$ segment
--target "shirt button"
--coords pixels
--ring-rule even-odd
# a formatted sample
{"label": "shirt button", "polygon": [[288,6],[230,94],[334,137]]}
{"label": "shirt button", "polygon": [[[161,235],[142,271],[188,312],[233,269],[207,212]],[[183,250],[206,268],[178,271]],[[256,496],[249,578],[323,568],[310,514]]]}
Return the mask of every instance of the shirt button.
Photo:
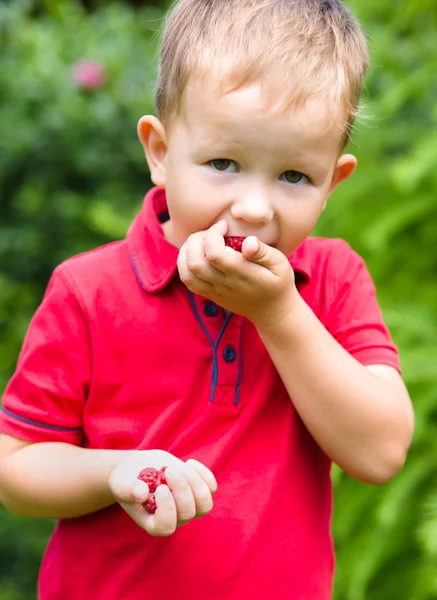
{"label": "shirt button", "polygon": [[236,350],[231,346],[229,346],[224,349],[223,354],[224,360],[229,363],[231,363],[235,361],[237,355]]}
{"label": "shirt button", "polygon": [[215,303],[211,301],[207,301],[204,305],[204,314],[209,317],[215,317],[218,313],[218,307]]}

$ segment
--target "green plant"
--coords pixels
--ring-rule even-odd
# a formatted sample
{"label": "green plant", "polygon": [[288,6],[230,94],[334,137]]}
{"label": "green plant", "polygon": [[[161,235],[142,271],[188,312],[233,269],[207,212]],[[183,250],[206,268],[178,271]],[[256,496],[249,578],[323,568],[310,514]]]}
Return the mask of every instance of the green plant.
{"label": "green plant", "polygon": [[[124,235],[150,184],[144,156],[135,134],[138,117],[152,110],[152,103],[157,31],[160,25],[161,10],[147,8],[136,12],[123,4],[112,4],[90,15],[75,1],[47,2],[47,10],[33,14],[37,3],[19,1],[0,4],[0,85],[2,100],[0,111],[0,329],[0,387],[2,391],[13,371],[19,350],[30,318],[39,303],[52,270],[63,259]],[[33,600],[39,563],[54,522],[19,518],[0,508],[0,600]],[[74,78],[74,67],[82,58],[97,61],[106,73],[106,83],[96,88],[81,88]]]}
{"label": "green plant", "polygon": [[364,101],[364,119],[360,122],[349,150],[358,156],[359,166],[351,180],[339,188],[330,203],[317,231],[323,235],[344,237],[365,259],[374,279],[385,318],[400,349],[403,374],[414,403],[416,418],[415,436],[405,467],[393,481],[380,488],[373,488],[352,480],[336,470],[334,534],[338,560],[335,600],[391,599],[430,600],[437,598],[437,579],[435,575],[436,546],[437,448],[435,421],[437,410],[437,291],[437,255],[434,250],[437,230],[437,90],[436,80],[437,58],[432,48],[437,30],[437,2],[433,0],[408,1],[397,4],[355,0],[349,2],[369,33],[372,61]]}
{"label": "green plant", "polygon": [[[437,596],[435,561],[437,557],[437,446],[435,425],[437,410],[437,255],[434,249],[437,227],[437,55],[434,50],[437,30],[437,0],[408,0],[394,4],[375,0],[352,0],[348,2],[369,34],[372,62],[364,98],[365,111],[349,149],[359,157],[359,168],[352,178],[336,191],[318,227],[317,234],[344,237],[365,259],[375,281],[384,315],[401,352],[403,374],[415,404],[416,426],[414,441],[405,467],[392,482],[378,489],[356,482],[334,467],[335,493],[334,537],[338,554],[335,600],[434,600]],[[150,183],[141,149],[135,134],[137,118],[151,110],[156,60],[156,41],[163,10],[148,7],[136,11],[119,2],[95,3],[102,7],[89,14],[74,0],[36,2],[19,0],[0,4],[0,90],[1,96],[0,124],[0,389],[11,375],[29,319],[40,300],[52,269],[64,258],[123,236]],[[18,518],[0,508],[0,600],[34,600],[36,572],[53,522]],[[73,65],[84,58],[97,61],[106,71],[106,83],[96,88],[79,88],[73,77]]]}

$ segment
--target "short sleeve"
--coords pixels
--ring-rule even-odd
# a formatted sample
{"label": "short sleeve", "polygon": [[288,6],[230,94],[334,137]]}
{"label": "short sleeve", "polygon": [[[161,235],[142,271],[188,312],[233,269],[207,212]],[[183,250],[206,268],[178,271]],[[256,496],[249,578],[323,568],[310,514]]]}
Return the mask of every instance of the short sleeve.
{"label": "short sleeve", "polygon": [[50,441],[59,441],[80,445],[83,438],[83,416],[84,405],[89,387],[91,366],[88,322],[77,292],[73,292],[73,285],[59,267],[53,274],[43,299],[30,324],[19,357],[16,370],[5,390],[2,402],[3,408],[0,414],[0,431],[15,437],[35,442]]}
{"label": "short sleeve", "polygon": [[400,364],[398,351],[384,322],[382,312],[377,301],[375,286],[367,269],[364,260],[344,242],[337,249],[330,268],[335,271],[331,275],[331,289],[326,291],[330,302],[328,318],[326,324],[327,329],[342,346],[363,365],[382,364],[392,366],[400,372]]}

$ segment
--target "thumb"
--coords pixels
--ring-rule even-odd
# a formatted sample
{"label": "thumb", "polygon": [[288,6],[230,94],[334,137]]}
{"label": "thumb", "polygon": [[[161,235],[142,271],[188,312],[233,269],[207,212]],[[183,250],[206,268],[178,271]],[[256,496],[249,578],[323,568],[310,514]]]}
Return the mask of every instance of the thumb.
{"label": "thumb", "polygon": [[245,258],[250,261],[258,264],[266,268],[271,269],[278,261],[273,248],[262,242],[256,236],[248,236],[243,243],[242,252]]}
{"label": "thumb", "polygon": [[149,489],[146,483],[137,479],[123,479],[118,481],[112,482],[112,491],[117,501],[129,504],[142,503],[146,501],[149,495]]}

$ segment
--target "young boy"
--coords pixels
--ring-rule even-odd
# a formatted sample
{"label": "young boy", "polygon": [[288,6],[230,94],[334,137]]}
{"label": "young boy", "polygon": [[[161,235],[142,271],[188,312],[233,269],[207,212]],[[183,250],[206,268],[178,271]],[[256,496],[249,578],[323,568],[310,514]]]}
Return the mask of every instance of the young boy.
{"label": "young boy", "polygon": [[[158,118],[147,116],[140,119],[139,132],[155,186],[124,240],[71,259],[56,269],[28,331],[16,371],[4,394],[0,446],[0,500],[11,510],[23,515],[59,518],[41,568],[38,597],[42,600],[131,600],[140,598],[320,600],[331,599],[333,571],[330,465],[332,460],[350,475],[370,484],[383,484],[402,467],[412,435],[413,417],[410,400],[400,377],[397,351],[383,322],[372,283],[362,260],[343,241],[309,238],[332,191],[355,170],[356,158],[343,152],[355,116],[367,63],[366,43],[354,18],[338,0],[180,0],[168,19],[162,43],[157,99]],[[155,515],[142,508],[150,490],[137,476],[144,467],[165,467],[167,484],[157,487]]]}

